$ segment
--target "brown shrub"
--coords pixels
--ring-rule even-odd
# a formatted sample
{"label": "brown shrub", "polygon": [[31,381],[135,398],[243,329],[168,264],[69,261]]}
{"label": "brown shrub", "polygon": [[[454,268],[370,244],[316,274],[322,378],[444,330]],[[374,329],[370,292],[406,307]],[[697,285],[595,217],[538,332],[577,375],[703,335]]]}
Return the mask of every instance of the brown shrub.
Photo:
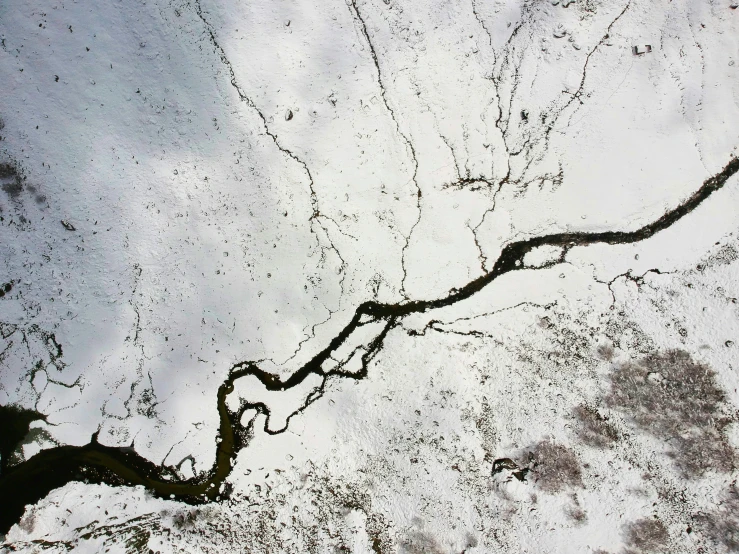
{"label": "brown shrub", "polygon": [[610,446],[619,439],[619,435],[615,428],[608,422],[608,418],[600,415],[595,408],[584,405],[579,405],[572,411],[579,424],[577,434],[581,441],[587,445],[598,448],[605,448]]}
{"label": "brown shrub", "polygon": [[566,447],[548,440],[544,440],[533,446],[522,461],[522,466],[527,464],[530,470],[529,474],[538,487],[546,492],[555,493],[569,487],[582,487],[581,471],[579,461],[573,452]]}
{"label": "brown shrub", "polygon": [[700,477],[709,469],[725,472],[730,472],[734,465],[734,454],[725,437],[725,429],[732,420],[724,415],[727,407],[726,396],[716,383],[714,370],[693,360],[687,352],[680,350],[671,350],[664,353],[651,354],[637,363],[623,364],[610,374],[611,390],[605,399],[607,405],[625,412],[639,428],[669,443],[671,447],[671,456],[685,477],[694,478]]}
{"label": "brown shrub", "polygon": [[[629,547],[636,548],[636,552],[644,553],[655,552],[663,552],[669,539],[669,534],[665,526],[661,521],[654,519],[641,519],[628,524],[626,531],[626,542]],[[631,553],[631,550],[626,551]]]}
{"label": "brown shrub", "polygon": [[12,198],[15,199],[20,195],[23,189],[22,180],[18,174],[15,167],[6,163],[0,163],[0,188]]}
{"label": "brown shrub", "polygon": [[602,359],[607,361],[611,361],[615,356],[615,352],[614,348],[610,345],[606,344],[601,344],[603,345],[598,346],[597,351],[598,356]]}
{"label": "brown shrub", "polygon": [[427,533],[420,531],[416,531],[411,533],[399,541],[400,551],[410,554],[442,554],[444,551],[433,536]]}
{"label": "brown shrub", "polygon": [[565,514],[577,524],[580,525],[584,524],[587,520],[587,515],[585,511],[579,506],[570,506],[565,509]]}
{"label": "brown shrub", "polygon": [[728,552],[739,552],[739,494],[733,484],[724,496],[716,510],[706,514],[700,514],[695,517],[695,521],[696,525],[708,539],[717,544],[721,544],[726,548]]}
{"label": "brown shrub", "polygon": [[201,514],[201,510],[198,508],[193,508],[189,509],[184,509],[173,514],[172,519],[172,523],[175,528],[181,530],[192,529],[200,518]]}

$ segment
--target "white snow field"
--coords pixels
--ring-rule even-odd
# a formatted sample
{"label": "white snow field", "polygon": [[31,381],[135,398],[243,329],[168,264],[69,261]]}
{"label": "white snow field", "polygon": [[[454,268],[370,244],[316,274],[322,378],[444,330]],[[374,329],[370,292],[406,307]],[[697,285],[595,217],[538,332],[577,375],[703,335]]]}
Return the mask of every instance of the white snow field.
{"label": "white snow field", "polygon": [[[10,523],[1,552],[505,553],[739,553],[739,10],[732,0],[101,0],[3,0],[0,5],[0,406],[40,414],[1,459],[0,484],[16,482],[37,454],[98,443],[155,464],[164,480],[191,483],[215,477],[224,413],[235,421],[244,443],[207,503],[165,493],[112,472],[70,477]],[[219,387],[231,378],[232,390],[219,405]]]}

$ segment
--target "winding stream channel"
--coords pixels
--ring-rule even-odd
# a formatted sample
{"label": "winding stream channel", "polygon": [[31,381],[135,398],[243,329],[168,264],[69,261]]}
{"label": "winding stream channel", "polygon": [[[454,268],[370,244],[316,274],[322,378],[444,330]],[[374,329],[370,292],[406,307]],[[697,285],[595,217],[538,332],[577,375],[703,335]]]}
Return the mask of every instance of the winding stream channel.
{"label": "winding stream channel", "polygon": [[[182,480],[173,468],[155,464],[136,453],[133,448],[108,447],[98,443],[96,434],[85,446],[61,446],[44,450],[18,465],[9,465],[5,456],[21,442],[25,432],[8,433],[7,429],[27,430],[31,419],[43,419],[43,415],[21,410],[6,410],[1,414],[3,467],[0,477],[0,533],[5,534],[22,516],[26,506],[37,502],[53,490],[71,481],[81,481],[114,485],[142,485],[158,497],[175,499],[190,504],[200,504],[228,498],[229,488],[226,479],[230,473],[237,453],[248,444],[253,422],[244,427],[239,422],[245,410],[252,409],[269,416],[269,408],[263,403],[244,403],[235,411],[229,410],[225,399],[233,391],[235,381],[246,376],[255,376],[269,391],[283,391],[299,385],[312,373],[323,377],[322,384],[313,391],[296,413],[301,412],[322,395],[328,378],[339,377],[361,380],[367,375],[369,363],[381,349],[388,332],[405,316],[447,306],[470,297],[504,274],[525,268],[524,257],[535,248],[546,246],[560,247],[561,252],[558,258],[541,267],[549,267],[564,262],[570,248],[598,243],[611,244],[627,244],[644,240],[669,227],[691,212],[739,171],[739,158],[732,158],[721,171],[704,182],[699,189],[682,203],[655,221],[634,231],[570,232],[536,237],[508,244],[503,250],[491,271],[444,297],[434,300],[418,300],[395,304],[364,302],[358,306],[351,321],[330,342],[327,347],[284,381],[277,376],[260,369],[254,362],[241,362],[232,367],[226,380],[218,389],[216,403],[220,421],[218,434],[216,459],[213,468],[205,474]],[[324,365],[357,328],[370,323],[382,323],[379,333],[364,348],[360,371],[345,371],[343,363],[326,372]],[[282,431],[269,431],[265,423],[265,431],[274,434]]]}

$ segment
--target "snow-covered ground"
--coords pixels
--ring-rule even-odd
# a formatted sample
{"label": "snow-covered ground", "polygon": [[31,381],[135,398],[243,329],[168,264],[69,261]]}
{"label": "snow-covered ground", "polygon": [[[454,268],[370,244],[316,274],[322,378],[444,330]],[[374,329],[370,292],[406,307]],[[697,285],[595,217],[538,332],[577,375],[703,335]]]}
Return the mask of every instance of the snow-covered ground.
{"label": "snow-covered ground", "polygon": [[[729,0],[414,0],[283,1],[153,0],[111,1],[5,0],[0,5],[0,282],[11,286],[0,299],[0,402],[45,414],[13,458],[18,463],[47,447],[88,444],[94,432],[104,445],[128,447],[155,463],[175,467],[183,479],[205,473],[214,465],[219,421],[215,395],[234,365],[248,360],[285,381],[330,344],[367,300],[393,305],[442,298],[491,271],[505,245],[542,235],[637,230],[675,209],[739,154],[739,8]],[[241,419],[253,435],[230,474],[231,498],[200,507],[154,498],[142,488],[72,483],[53,491],[9,531],[3,548],[19,551],[152,552],[718,552],[739,550],[739,494],[736,490],[739,392],[739,174],[685,216],[642,242],[537,248],[523,259],[525,269],[503,275],[467,299],[397,319],[361,379],[312,376],[287,391],[269,391],[254,375],[237,380],[227,406],[262,402],[271,415],[248,410]],[[384,326],[366,325],[325,366],[361,372],[360,356]]]}

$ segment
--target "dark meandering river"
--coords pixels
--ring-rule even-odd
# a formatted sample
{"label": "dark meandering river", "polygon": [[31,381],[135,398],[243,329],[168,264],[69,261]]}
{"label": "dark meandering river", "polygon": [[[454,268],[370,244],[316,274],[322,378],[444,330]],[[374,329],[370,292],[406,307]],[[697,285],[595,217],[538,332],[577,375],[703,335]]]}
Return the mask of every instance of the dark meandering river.
{"label": "dark meandering river", "polygon": [[[232,468],[237,452],[248,444],[251,426],[243,427],[238,423],[245,410],[250,409],[269,415],[267,405],[245,403],[236,412],[227,409],[226,398],[232,390],[237,379],[251,375],[256,377],[271,391],[286,390],[299,384],[312,373],[323,377],[322,384],[311,393],[298,411],[302,411],[323,394],[327,379],[334,376],[362,380],[367,374],[369,363],[380,350],[387,334],[404,316],[447,306],[470,297],[502,275],[525,268],[523,260],[527,253],[540,246],[552,246],[561,248],[560,257],[541,267],[549,267],[563,262],[570,248],[598,243],[611,244],[626,244],[644,240],[669,227],[691,212],[739,171],[739,158],[732,158],[721,171],[709,179],[690,197],[655,221],[634,231],[572,232],[553,234],[510,243],[504,249],[490,272],[436,300],[419,300],[393,304],[366,302],[358,306],[352,319],[327,347],[284,381],[273,374],[261,370],[254,362],[242,362],[232,367],[227,379],[217,390],[216,404],[220,420],[215,463],[209,472],[184,481],[173,468],[155,464],[136,453],[134,449],[104,446],[93,436],[89,444],[82,446],[60,446],[43,450],[27,460],[15,465],[9,464],[9,457],[28,432],[30,422],[46,417],[31,411],[0,406],[0,504],[0,533],[5,534],[22,516],[26,506],[37,502],[53,490],[71,481],[80,481],[113,485],[143,485],[156,496],[175,499],[191,504],[200,504],[226,498],[229,493],[227,478]],[[346,372],[341,364],[328,372],[322,369],[323,364],[347,339],[355,329],[366,324],[384,322],[380,331],[365,348],[360,371]]]}

